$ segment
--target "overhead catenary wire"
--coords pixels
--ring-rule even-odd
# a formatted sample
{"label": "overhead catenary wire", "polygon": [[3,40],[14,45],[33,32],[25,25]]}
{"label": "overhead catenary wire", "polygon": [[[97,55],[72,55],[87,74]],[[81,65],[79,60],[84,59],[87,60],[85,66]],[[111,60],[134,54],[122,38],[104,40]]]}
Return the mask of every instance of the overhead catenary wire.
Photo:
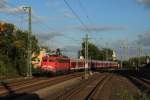
{"label": "overhead catenary wire", "polygon": [[[48,29],[49,29],[53,32],[57,32],[59,31],[55,31],[57,30],[52,27],[42,22],[43,23],[38,23],[42,26],[46,26],[47,28]],[[67,36],[63,34],[62,37],[64,37],[71,40],[78,42],[80,42],[80,40],[76,39],[72,38],[74,37]],[[9,5],[10,7],[17,8],[17,6],[9,2],[6,2],[8,6]],[[19,17],[23,17],[17,14],[12,14],[10,15],[15,15]],[[38,18],[37,17],[32,14],[33,19],[34,18]],[[25,13],[21,13],[19,14],[23,14]],[[23,21],[22,19],[21,22]],[[41,27],[40,26],[40,28],[41,28]],[[61,33],[61,32],[60,31],[60,33]]]}
{"label": "overhead catenary wire", "polygon": [[81,7],[82,11],[85,15],[90,24],[92,24],[92,22],[89,16],[85,7],[80,0],[78,0],[79,6]]}
{"label": "overhead catenary wire", "polygon": [[[11,19],[12,20],[9,20],[9,16],[13,16],[16,17],[17,20],[18,16],[20,20],[19,21],[20,25],[19,26],[22,26],[23,18],[23,16],[24,12],[19,12],[21,13],[17,12],[13,13],[14,12],[4,12],[5,16],[6,15],[8,16],[4,18],[7,19],[3,21],[8,22],[14,22],[18,23],[15,19],[15,21]],[[4,2],[7,8],[8,7],[9,9],[13,9],[17,8],[17,5],[15,5],[7,1],[4,1]],[[18,27],[20,28],[22,27]]]}
{"label": "overhead catenary wire", "polygon": [[[38,23],[42,26],[46,26],[47,28],[48,29],[49,29],[53,32],[60,32],[58,31],[52,27],[51,27],[43,22],[42,23]],[[72,37],[62,34],[61,36],[67,38],[71,40],[73,40],[77,42],[81,41],[77,39],[75,39]],[[36,16],[35,15],[31,16],[35,18]],[[60,33],[62,33],[61,31]]]}
{"label": "overhead catenary wire", "polygon": [[87,64],[88,58],[88,33],[90,33],[90,30],[88,28],[81,19],[80,17],[73,9],[66,0],[64,0],[64,1],[67,6],[72,12],[76,17],[84,28],[85,28],[87,32],[86,34],[86,38],[85,45],[86,43],[85,54],[85,74],[84,78],[87,79],[88,77],[87,78],[88,74],[87,76],[87,71],[86,71],[88,67],[88,62]]}
{"label": "overhead catenary wire", "polygon": [[[40,23],[41,24],[45,26],[49,29],[53,31],[54,32],[59,32],[55,30],[57,29],[53,29],[55,28],[49,26],[49,25],[42,23],[44,24]],[[64,37],[75,41],[80,41],[76,39],[75,39],[72,37],[64,35],[61,35]],[[12,7],[16,8],[17,6],[9,2],[6,2],[6,4],[11,6]],[[36,16],[32,15],[32,17],[36,18]],[[17,14],[14,14],[19,17],[21,17]],[[22,12],[22,14],[23,14],[23,13]],[[78,15],[77,14],[77,16],[78,16]],[[21,21],[22,23],[22,20]],[[81,19],[81,21],[82,21],[82,20]]]}
{"label": "overhead catenary wire", "polygon": [[75,12],[68,2],[65,0],[63,0],[64,2],[71,11],[81,24],[86,30],[89,34],[90,32],[90,30],[88,28],[81,19],[79,15]]}

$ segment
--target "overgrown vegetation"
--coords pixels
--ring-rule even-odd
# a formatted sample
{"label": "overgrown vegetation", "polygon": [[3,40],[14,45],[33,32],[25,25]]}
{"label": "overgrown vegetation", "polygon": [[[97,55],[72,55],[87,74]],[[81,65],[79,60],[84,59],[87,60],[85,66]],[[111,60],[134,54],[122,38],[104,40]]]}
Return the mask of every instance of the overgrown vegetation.
{"label": "overgrown vegetation", "polygon": [[138,67],[142,67],[146,65],[148,62],[149,64],[150,56],[142,56],[140,57],[132,57],[127,60],[126,60],[122,62],[124,68],[125,67],[126,68],[127,67],[134,68]]}
{"label": "overgrown vegetation", "polygon": [[[15,29],[15,26],[12,24],[6,23],[3,25],[4,29],[1,33],[0,31],[0,74],[1,76],[14,75],[25,75],[27,66],[27,56],[28,40],[28,35],[29,35],[27,31],[23,31],[18,29]],[[38,41],[35,36],[32,35],[31,38],[32,52],[37,52],[39,49],[38,45]]]}
{"label": "overgrown vegetation", "polygon": [[150,100],[150,96],[147,96],[143,94],[138,94],[134,95],[129,92],[126,90],[122,91],[121,90],[119,97],[118,95],[118,100]]}

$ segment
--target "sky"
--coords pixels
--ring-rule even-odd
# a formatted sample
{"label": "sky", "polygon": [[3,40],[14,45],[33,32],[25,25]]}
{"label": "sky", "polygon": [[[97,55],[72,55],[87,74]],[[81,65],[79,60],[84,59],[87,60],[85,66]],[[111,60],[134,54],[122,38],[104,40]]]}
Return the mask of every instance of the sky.
{"label": "sky", "polygon": [[81,49],[81,43],[86,34],[88,34],[91,42],[101,48],[106,47],[110,47],[114,49],[117,53],[119,57],[125,55],[123,47],[128,46],[128,56],[133,56],[138,55],[138,48],[142,47],[144,52],[143,51],[143,55],[150,54],[150,0],[0,0],[0,21],[6,22],[13,23],[20,29],[26,30],[28,29],[27,12],[22,9],[24,6],[28,6],[32,7],[32,32],[39,40],[40,45],[44,45],[48,46],[53,49],[58,48],[63,49],[65,54],[72,57],[77,57],[77,51]]}

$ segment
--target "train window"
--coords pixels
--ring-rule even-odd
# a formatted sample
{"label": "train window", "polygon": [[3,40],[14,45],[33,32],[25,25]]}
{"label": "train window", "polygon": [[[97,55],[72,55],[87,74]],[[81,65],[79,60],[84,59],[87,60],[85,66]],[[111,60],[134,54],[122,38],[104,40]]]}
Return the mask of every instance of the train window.
{"label": "train window", "polygon": [[70,61],[67,59],[57,59],[58,62],[65,63]]}
{"label": "train window", "polygon": [[55,62],[55,60],[54,59],[50,59],[47,61],[51,62]]}

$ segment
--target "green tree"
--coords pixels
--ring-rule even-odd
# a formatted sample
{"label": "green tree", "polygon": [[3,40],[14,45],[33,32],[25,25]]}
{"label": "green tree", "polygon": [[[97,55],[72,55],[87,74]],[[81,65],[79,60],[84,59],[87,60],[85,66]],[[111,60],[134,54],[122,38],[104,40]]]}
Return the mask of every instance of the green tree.
{"label": "green tree", "polygon": [[[16,74],[21,75],[26,72],[27,60],[26,62],[27,57],[28,39],[28,33],[27,31],[17,30],[16,30],[14,25],[12,24],[5,23],[4,26],[4,31],[0,33],[0,64],[0,69],[2,69],[0,73],[8,72],[6,73],[11,74]],[[38,43],[38,41],[35,36],[31,36],[31,37],[32,52],[38,52],[39,48]]]}
{"label": "green tree", "polygon": [[[113,51],[111,49],[107,48],[100,49],[95,45],[92,43],[88,42],[88,57],[95,60],[106,60],[106,55],[109,59],[107,60],[112,60],[112,53]],[[82,46],[81,54],[84,58],[85,54],[85,44],[83,41]]]}
{"label": "green tree", "polygon": [[112,56],[113,54],[113,50],[109,48],[103,48],[101,51],[103,55],[103,59],[106,60],[111,60],[109,61],[113,60]]}

